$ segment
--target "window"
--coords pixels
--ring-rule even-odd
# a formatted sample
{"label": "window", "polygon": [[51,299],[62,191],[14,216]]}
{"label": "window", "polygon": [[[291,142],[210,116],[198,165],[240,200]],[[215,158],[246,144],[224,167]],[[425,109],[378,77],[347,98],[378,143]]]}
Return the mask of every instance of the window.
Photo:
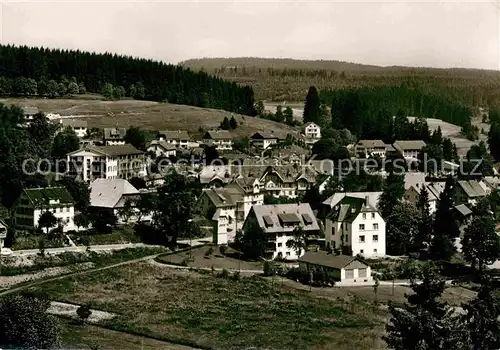
{"label": "window", "polygon": [[359,230],[362,231],[366,230],[365,229],[365,225],[364,224],[360,224],[359,226]]}
{"label": "window", "polygon": [[372,251],[376,254],[377,253],[377,249],[375,249]]}
{"label": "window", "polygon": [[345,270],[345,278],[348,279],[353,279],[354,277],[354,270],[352,269],[347,269],[349,270]]}
{"label": "window", "polygon": [[378,223],[374,223],[376,224],[373,224],[373,230],[378,230]]}
{"label": "window", "polygon": [[362,248],[360,251],[360,254],[363,254],[364,252],[364,250]]}
{"label": "window", "polygon": [[69,212],[70,210],[70,208],[68,207],[66,207],[66,212]]}
{"label": "window", "polygon": [[290,252],[286,252],[286,256],[290,256]]}
{"label": "window", "polygon": [[366,213],[363,213],[362,215],[362,219],[366,219]]}
{"label": "window", "polygon": [[278,243],[278,247],[282,247],[282,243]]}
{"label": "window", "polygon": [[378,242],[378,235],[373,235],[373,242]]}
{"label": "window", "polygon": [[359,237],[359,241],[360,243],[364,243],[365,241],[365,236],[364,235],[360,235]]}
{"label": "window", "polygon": [[372,220],[373,219],[375,218],[375,213],[371,213]]}
{"label": "window", "polygon": [[366,272],[367,274],[366,268],[359,268],[358,271],[358,277],[366,277]]}

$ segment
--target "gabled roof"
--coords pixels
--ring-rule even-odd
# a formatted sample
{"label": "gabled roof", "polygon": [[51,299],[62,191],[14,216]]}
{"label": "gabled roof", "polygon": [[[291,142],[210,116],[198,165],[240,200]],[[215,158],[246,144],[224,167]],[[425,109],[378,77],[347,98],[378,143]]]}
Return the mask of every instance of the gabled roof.
{"label": "gabled roof", "polygon": [[261,131],[262,132],[257,132],[250,137],[253,139],[274,139],[278,140],[279,138],[279,137],[271,132]]}
{"label": "gabled roof", "polygon": [[111,140],[122,139],[125,137],[126,133],[126,129],[124,128],[104,128],[103,133],[105,141],[106,140]]}
{"label": "gabled roof", "polygon": [[313,122],[306,122],[308,123],[304,124],[305,129],[306,128],[310,126],[313,126],[318,127],[320,126]]}
{"label": "gabled roof", "polygon": [[49,208],[54,206],[58,207],[62,205],[73,205],[74,201],[71,195],[68,190],[64,187],[48,187],[46,188],[36,188],[24,189],[24,193],[31,203],[35,208]]}
{"label": "gabled roof", "polygon": [[158,131],[158,135],[163,137],[168,140],[188,140],[191,138],[190,137],[187,131],[181,130],[172,131],[168,130]]}
{"label": "gabled roof", "polygon": [[358,266],[358,268],[368,267],[368,265],[359,259],[355,257],[346,255],[336,255],[323,251],[319,251],[315,252],[310,250],[297,260],[301,262],[317,265],[328,267],[335,269],[341,269],[345,267],[354,261],[358,263],[363,266]]}
{"label": "gabled roof", "polygon": [[[300,204],[288,204],[266,205],[254,205],[251,210],[254,212],[260,227],[264,229],[266,233],[287,232],[292,232],[297,226],[301,226],[304,231],[317,231],[319,228],[316,218],[309,204],[307,203],[302,203]],[[291,225],[288,227],[282,226],[287,223]],[[304,215],[311,220],[304,220]]]}
{"label": "gabled roof", "polygon": [[233,138],[230,132],[226,130],[214,130],[210,131],[207,131],[204,136],[203,138],[205,139],[220,140],[228,140]]}
{"label": "gabled roof", "polygon": [[148,146],[147,148],[153,147],[156,146],[168,151],[176,150],[176,147],[163,140],[159,141],[160,140],[152,140]]}
{"label": "gabled roof", "polygon": [[353,197],[344,197],[341,201],[338,211],[333,211],[331,216],[334,221],[339,222],[352,222],[357,218],[360,213],[365,212],[378,212],[370,203],[366,203],[366,199]]}
{"label": "gabled roof", "polygon": [[206,195],[214,205],[218,208],[230,206],[235,206],[237,202],[242,202],[244,194],[239,188],[235,187],[230,187],[228,188],[220,188],[204,189],[202,194]]}
{"label": "gabled roof", "polygon": [[426,144],[424,141],[420,140],[404,140],[398,141],[400,140],[393,142],[393,146],[397,151],[402,152],[406,150],[421,150]]}
{"label": "gabled roof", "polygon": [[484,188],[482,187],[478,181],[474,180],[461,180],[457,182],[457,185],[462,188],[469,198],[481,197],[486,196],[486,192]]}
{"label": "gabled roof", "polygon": [[143,154],[144,152],[141,151],[134,147],[133,145],[129,144],[125,144],[123,145],[119,145],[99,146],[89,147],[89,148],[105,154],[109,156],[135,155]]}
{"label": "gabled roof", "polygon": [[386,144],[381,140],[359,140],[357,144],[356,145],[357,147],[374,148],[386,148]]}
{"label": "gabled roof", "polygon": [[472,212],[465,204],[461,204],[454,207],[457,212],[458,212],[463,216],[467,216],[472,214]]}
{"label": "gabled roof", "polygon": [[111,208],[116,208],[123,196],[138,195],[140,192],[126,180],[122,179],[97,179],[91,183],[90,188],[91,191],[90,196],[90,206],[94,207]]}
{"label": "gabled roof", "polygon": [[338,192],[333,195],[323,202],[323,204],[327,205],[333,208],[342,201],[343,198],[347,197],[365,199],[368,197],[368,202],[377,209],[379,198],[383,192]]}
{"label": "gabled roof", "polygon": [[74,119],[70,119],[62,118],[64,119],[60,119],[59,122],[63,127],[68,127],[66,126],[74,127],[87,128],[88,124],[87,121],[83,120]]}
{"label": "gabled roof", "polygon": [[425,184],[426,180],[426,173],[420,172],[405,172],[404,177],[404,185],[405,189],[408,189],[412,187],[416,187],[420,192],[420,188]]}
{"label": "gabled roof", "polygon": [[0,232],[7,230],[8,228],[7,224],[1,219],[0,220]]}

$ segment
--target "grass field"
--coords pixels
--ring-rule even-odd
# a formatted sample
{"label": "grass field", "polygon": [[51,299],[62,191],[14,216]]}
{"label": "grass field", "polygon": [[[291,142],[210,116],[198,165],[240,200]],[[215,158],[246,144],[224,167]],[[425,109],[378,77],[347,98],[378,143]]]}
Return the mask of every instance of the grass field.
{"label": "grass field", "polygon": [[78,116],[78,119],[88,120],[89,127],[124,127],[135,126],[151,130],[186,130],[193,134],[200,135],[200,128],[206,130],[217,128],[225,117],[230,118],[233,114],[238,122],[238,127],[230,132],[237,137],[249,136],[258,131],[274,131],[275,134],[284,138],[289,133],[294,133],[298,131],[283,123],[278,123],[268,120],[235,114],[221,110],[147,101],[128,100],[114,101],[71,99],[0,99],[0,103],[9,104],[15,104],[21,106],[35,106],[45,113],[56,113],[62,116]]}
{"label": "grass field", "polygon": [[242,270],[262,271],[263,267],[263,263],[259,261],[247,261],[239,259],[238,253],[231,248],[228,248],[224,256],[220,253],[218,247],[205,246],[178,253],[164,255],[157,258],[157,261],[169,264],[179,265],[191,258],[186,266],[198,268],[209,268],[214,267],[215,269]]}
{"label": "grass field", "polygon": [[106,323],[109,328],[157,337],[176,343],[206,348],[223,349],[252,346],[270,349],[334,349],[341,348],[374,349],[383,348],[383,343],[380,339],[384,319],[371,303],[359,301],[354,313],[337,300],[311,297],[310,293],[283,286],[279,288],[258,277],[246,278],[236,281],[214,277],[210,275],[158,267],[145,262],[85,275],[71,277],[41,285],[35,290],[43,290],[54,299],[76,303],[89,302],[93,308],[118,313],[119,317]]}

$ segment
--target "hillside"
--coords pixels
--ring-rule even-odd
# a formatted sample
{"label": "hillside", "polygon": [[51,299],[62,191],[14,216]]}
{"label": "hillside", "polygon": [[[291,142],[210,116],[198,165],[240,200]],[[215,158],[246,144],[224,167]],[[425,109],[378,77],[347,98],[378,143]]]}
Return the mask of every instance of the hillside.
{"label": "hillside", "polygon": [[64,116],[74,116],[79,119],[87,120],[90,127],[123,127],[136,126],[143,129],[154,130],[179,129],[188,131],[192,134],[200,134],[200,129],[207,130],[213,128],[217,128],[225,116],[229,118],[234,115],[239,124],[237,129],[231,132],[238,137],[248,136],[257,131],[271,131],[280,136],[285,137],[289,133],[298,132],[285,124],[279,123],[264,119],[240,115],[221,110],[149,101],[124,100],[114,101],[71,99],[0,99],[0,103],[11,105],[26,106],[35,106],[45,113],[55,113]]}
{"label": "hillside", "polygon": [[454,69],[423,68],[401,67],[397,66],[383,67],[338,61],[278,59],[258,58],[207,58],[184,61],[179,64],[184,67],[213,74],[228,80],[252,86],[257,99],[281,101],[303,101],[310,85],[314,85],[321,90],[369,87],[396,87],[405,84],[418,87],[433,93],[445,93],[467,105],[500,105],[500,72],[491,70],[465,69],[458,68]]}

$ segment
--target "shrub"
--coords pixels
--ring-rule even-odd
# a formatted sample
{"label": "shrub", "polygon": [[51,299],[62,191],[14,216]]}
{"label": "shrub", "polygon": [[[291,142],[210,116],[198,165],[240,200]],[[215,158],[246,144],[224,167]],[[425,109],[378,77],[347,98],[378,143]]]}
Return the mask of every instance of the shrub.
{"label": "shrub", "polygon": [[222,245],[219,247],[219,251],[221,255],[225,255],[226,251],[227,251],[227,247],[225,245]]}
{"label": "shrub", "polygon": [[231,276],[231,280],[235,281],[239,281],[241,279],[241,275],[239,271],[235,271]]}
{"label": "shrub", "polygon": [[211,245],[206,251],[204,255],[207,258],[213,254],[213,248]]}
{"label": "shrub", "polygon": [[265,261],[264,263],[263,270],[264,276],[272,276],[276,275],[276,265],[269,261]]}
{"label": "shrub", "polygon": [[227,279],[229,277],[229,273],[228,270],[224,269],[222,271],[217,274],[218,279],[219,278],[223,278]]}
{"label": "shrub", "polygon": [[91,316],[92,312],[89,305],[81,305],[77,310],[77,314],[80,319],[82,325],[83,324],[84,324],[87,319]]}

